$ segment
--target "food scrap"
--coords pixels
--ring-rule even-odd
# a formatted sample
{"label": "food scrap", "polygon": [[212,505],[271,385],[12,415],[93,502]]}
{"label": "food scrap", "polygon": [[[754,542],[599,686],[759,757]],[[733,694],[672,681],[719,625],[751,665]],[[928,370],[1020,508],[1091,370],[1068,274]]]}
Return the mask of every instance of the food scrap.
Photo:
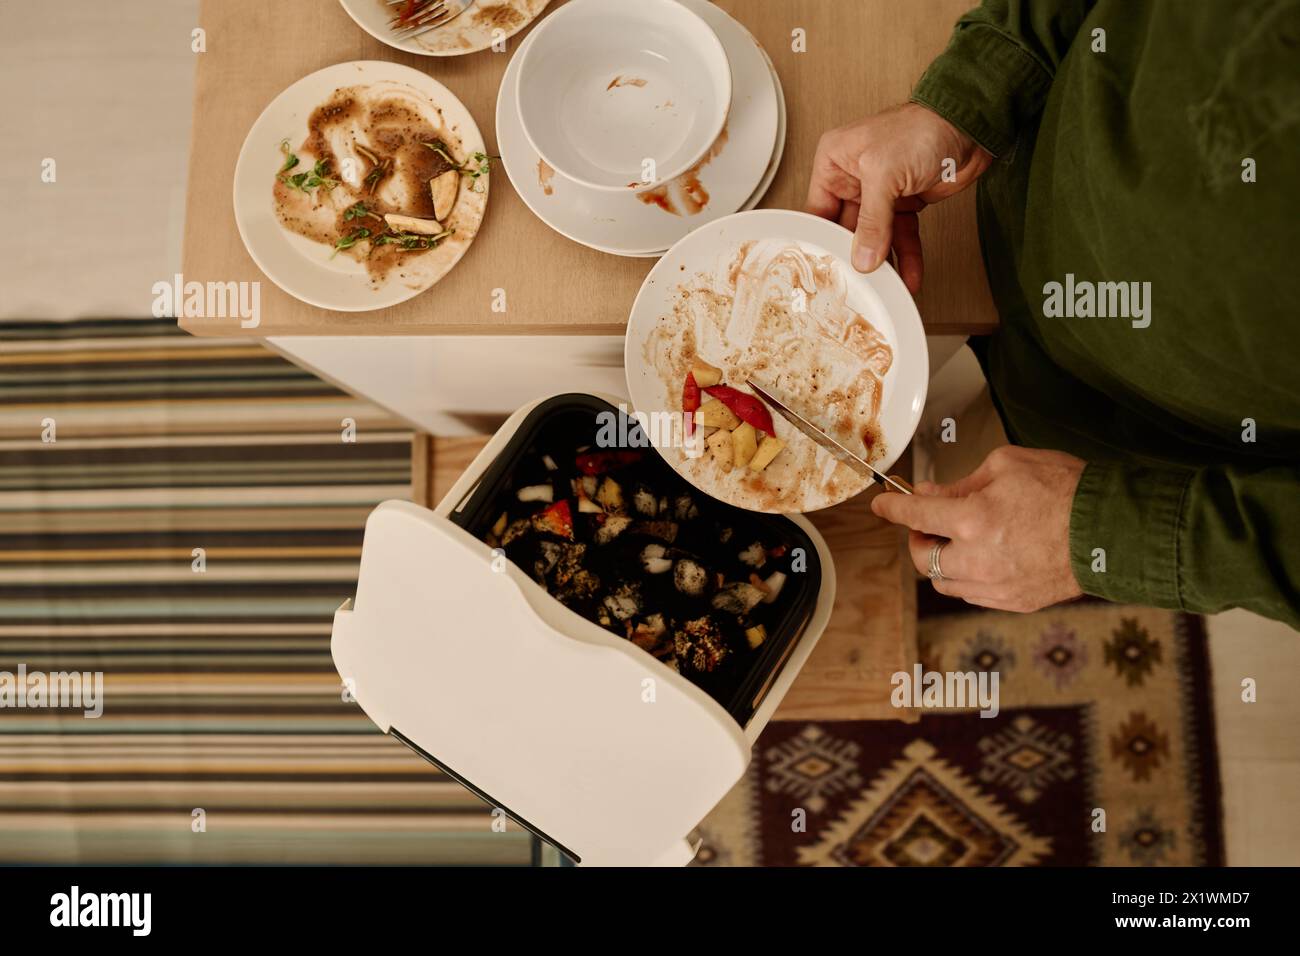
{"label": "food scrap", "polygon": [[[654,457],[636,449],[596,449],[553,443],[527,452],[493,502],[482,537],[490,546],[503,548],[509,558],[563,604],[709,689],[738,682],[788,613],[790,589],[783,588],[792,567],[786,554],[788,543],[773,536],[770,529],[698,495]],[[700,377],[715,384],[720,380],[705,368]],[[713,434],[726,436],[730,448],[730,433],[718,426]],[[703,403],[727,410],[719,399]],[[753,427],[736,419],[736,428]]]}
{"label": "food scrap", "polygon": [[[752,472],[762,472],[785,447],[784,441],[776,437],[772,417],[766,406],[758,397],[722,383],[722,370],[696,358],[686,376],[683,392],[682,408],[685,418],[685,434],[690,437],[695,426],[713,430],[704,438],[704,447],[723,473],[728,473],[735,467],[746,468]],[[701,390],[714,400],[702,403],[700,397]]]}

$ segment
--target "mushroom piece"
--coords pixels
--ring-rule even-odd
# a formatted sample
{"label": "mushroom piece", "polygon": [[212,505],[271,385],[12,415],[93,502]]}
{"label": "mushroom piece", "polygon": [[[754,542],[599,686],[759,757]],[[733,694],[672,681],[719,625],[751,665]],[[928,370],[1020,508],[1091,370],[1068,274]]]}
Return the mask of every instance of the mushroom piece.
{"label": "mushroom piece", "polygon": [[595,532],[593,537],[596,545],[605,545],[617,538],[631,523],[632,519],[625,515],[614,514],[608,516]]}
{"label": "mushroom piece", "polygon": [[698,509],[689,494],[682,494],[675,499],[674,506],[674,513],[676,518],[680,521],[686,521],[698,517],[699,513]]}
{"label": "mushroom piece", "polygon": [[444,221],[454,205],[456,201],[459,189],[460,174],[458,170],[450,169],[431,180],[429,185],[435,216],[440,221]]}
{"label": "mushroom piece", "polygon": [[540,484],[522,487],[517,492],[517,499],[522,502],[540,502],[551,503],[553,499],[553,490],[550,484]]}
{"label": "mushroom piece", "polygon": [[641,600],[640,585],[632,583],[624,583],[604,598],[603,604],[615,618],[621,621],[628,621],[641,610]]}
{"label": "mushroom piece", "polygon": [[532,530],[532,522],[530,518],[520,518],[510,523],[501,537],[501,541],[502,545],[508,545],[518,538]]}
{"label": "mushroom piece", "polygon": [[606,476],[601,482],[596,494],[596,501],[608,512],[614,512],[623,510],[623,500],[621,488],[612,478]]}
{"label": "mushroom piece", "polygon": [[581,565],[587,546],[581,542],[563,546],[556,569],[555,582],[558,587],[565,587],[582,570]]}
{"label": "mushroom piece", "polygon": [[562,548],[558,543],[550,541],[541,541],[540,546],[540,554],[534,563],[534,570],[536,578],[541,579],[555,567],[562,554]]}
{"label": "mushroom piece", "polygon": [[694,560],[687,558],[681,558],[676,563],[674,570],[674,584],[679,591],[692,596],[699,596],[703,594],[708,582],[708,573],[704,567]]}
{"label": "mushroom piece", "polygon": [[422,235],[438,235],[444,231],[440,222],[435,219],[424,219],[391,213],[384,215],[384,219],[388,226],[395,231],[411,233]]}
{"label": "mushroom piece", "polygon": [[756,541],[739,553],[738,557],[741,562],[751,567],[758,568],[765,564],[767,559],[763,546],[760,542]]}
{"label": "mushroom piece", "polygon": [[638,485],[633,494],[633,508],[641,515],[652,518],[656,516],[658,509],[658,503],[654,494],[644,485]]}
{"label": "mushroom piece", "polygon": [[712,598],[712,606],[717,609],[731,613],[738,616],[746,613],[762,601],[764,595],[763,591],[749,583],[741,582],[724,585]]}
{"label": "mushroom piece", "polygon": [[662,544],[652,543],[645,546],[641,553],[641,560],[643,568],[650,574],[663,574],[672,568],[673,562],[667,555],[667,550]]}
{"label": "mushroom piece", "polygon": [[572,577],[567,584],[557,595],[562,601],[569,601],[586,599],[594,595],[600,586],[600,579],[591,572],[585,569],[580,569]]}

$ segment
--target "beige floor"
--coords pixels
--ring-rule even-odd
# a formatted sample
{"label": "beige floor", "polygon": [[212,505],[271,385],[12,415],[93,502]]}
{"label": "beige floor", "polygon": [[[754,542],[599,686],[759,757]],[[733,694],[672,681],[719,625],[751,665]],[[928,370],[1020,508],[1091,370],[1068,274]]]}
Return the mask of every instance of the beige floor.
{"label": "beige floor", "polygon": [[[1284,625],[1238,609],[1208,618],[1213,694],[1222,779],[1227,861],[1234,866],[1300,865],[1300,695],[1293,692],[1300,670],[1300,633]],[[926,410],[915,447],[916,477],[948,482],[971,471],[989,450],[1006,441],[984,385],[978,365],[969,350],[947,339],[931,340],[932,376]],[[939,442],[942,418],[956,420],[956,442]],[[1242,701],[1242,681],[1248,677],[1256,682],[1256,702]]]}
{"label": "beige floor", "polygon": [[[1300,865],[1300,733],[1300,697],[1295,694],[1296,675],[1300,675],[1300,633],[1286,626],[1237,609],[1208,619],[1216,719],[1223,783],[1228,862],[1233,865]],[[1256,685],[1256,702],[1242,702],[1242,680],[1252,678]]]}

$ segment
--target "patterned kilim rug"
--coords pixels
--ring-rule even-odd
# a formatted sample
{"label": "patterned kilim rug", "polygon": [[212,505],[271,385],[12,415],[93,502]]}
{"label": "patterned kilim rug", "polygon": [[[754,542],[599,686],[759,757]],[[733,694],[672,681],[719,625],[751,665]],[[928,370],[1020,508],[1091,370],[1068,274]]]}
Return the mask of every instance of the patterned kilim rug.
{"label": "patterned kilim rug", "polygon": [[924,712],[920,722],[781,722],[770,725],[759,740],[748,773],[701,827],[705,842],[698,861],[705,865],[945,866],[1088,865],[1223,865],[1222,821],[1206,642],[1200,618],[1166,611],[1087,602],[1025,616],[972,610],[922,618],[918,638],[926,671],[999,671],[1001,712],[985,720],[972,711]]}
{"label": "patterned kilim rug", "polygon": [[[344,702],[328,648],[333,612],[353,591],[365,517],[377,502],[411,492],[411,432],[380,409],[338,391],[253,342],[192,338],[165,321],[0,324],[0,674],[103,671],[104,714],[95,720],[71,709],[0,709],[0,862],[521,863],[530,860],[530,840],[519,829],[495,833],[487,807],[376,729],[354,703]],[[355,441],[345,441],[346,418],[355,424]]]}

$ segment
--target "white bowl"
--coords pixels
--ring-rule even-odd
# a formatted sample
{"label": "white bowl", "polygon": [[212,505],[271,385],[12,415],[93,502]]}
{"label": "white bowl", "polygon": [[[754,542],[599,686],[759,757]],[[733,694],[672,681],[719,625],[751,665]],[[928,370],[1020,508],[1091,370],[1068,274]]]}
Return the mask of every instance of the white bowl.
{"label": "white bowl", "polygon": [[611,190],[644,189],[679,176],[705,155],[725,126],[732,95],[732,78],[727,56],[717,35],[700,16],[674,0],[572,0],[539,23],[521,55],[516,84],[519,115],[526,137],[539,156],[562,176],[592,188]]}
{"label": "white bowl", "polygon": [[[524,135],[515,98],[517,71],[533,35],[527,37],[507,67],[500,88],[496,112],[497,145],[501,164],[519,196],[539,218],[558,233],[597,250],[623,256],[661,256],[673,243],[697,226],[735,211],[756,206],[775,177],[784,144],[786,120],[783,95],[775,71],[760,45],[744,27],[710,0],[679,0],[708,21],[727,51],[733,75],[733,94],[722,147],[709,150],[707,163],[697,163],[694,177],[689,173],[649,192],[594,190],[548,172]],[[642,197],[661,195],[669,201],[667,209]],[[704,205],[694,209],[685,204],[688,189],[690,198]]]}

